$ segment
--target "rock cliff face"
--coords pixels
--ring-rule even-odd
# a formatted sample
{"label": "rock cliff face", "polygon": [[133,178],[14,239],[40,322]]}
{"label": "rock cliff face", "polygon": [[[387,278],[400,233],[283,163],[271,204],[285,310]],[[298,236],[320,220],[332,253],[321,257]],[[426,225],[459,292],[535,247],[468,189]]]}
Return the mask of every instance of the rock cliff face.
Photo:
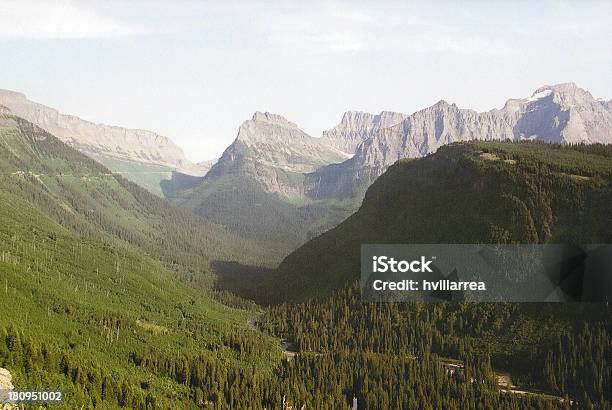
{"label": "rock cliff face", "polygon": [[481,140],[519,140],[526,139],[554,143],[612,143],[612,113],[608,104],[594,99],[590,93],[579,88],[574,84],[561,84],[553,86],[544,86],[535,91],[531,97],[526,99],[509,100],[503,108],[482,113],[467,109],[459,109],[456,105],[441,101],[432,106],[406,117],[402,122],[390,127],[383,128],[366,140],[356,149],[355,160],[359,164],[380,167],[389,165],[401,158],[419,157],[434,152],[441,146],[449,143],[476,139]]}
{"label": "rock cliff face", "polygon": [[323,165],[344,160],[340,152],[323,144],[321,140],[310,136],[299,129],[297,125],[276,114],[256,112],[250,120],[245,122],[240,126],[236,140],[226,151],[219,162],[234,161],[239,157],[248,157],[265,165],[279,168],[293,172],[311,172]]}
{"label": "rock cliff face", "polygon": [[[383,127],[373,128],[369,135],[356,147],[354,157],[339,165],[320,169],[306,177],[305,190],[308,195],[319,199],[330,196],[340,196],[362,191],[389,166],[399,159],[421,157],[434,152],[441,146],[454,142],[472,140],[534,140],[551,143],[612,143],[612,113],[610,102],[595,100],[591,94],[571,83],[540,87],[529,98],[508,100],[503,108],[481,113],[467,109],[460,109],[456,105],[442,101],[406,117],[398,123]],[[364,127],[359,125],[353,125],[355,131]],[[362,120],[361,124],[369,122]]]}
{"label": "rock cliff face", "polygon": [[377,115],[364,112],[353,111],[349,111],[344,114],[340,124],[329,130],[324,132],[320,141],[329,146],[334,147],[345,153],[349,157],[354,155],[356,149],[359,144],[381,129],[392,126],[402,121],[407,115],[388,111],[384,111]]}
{"label": "rock cliff face", "polygon": [[207,175],[206,179],[216,179],[225,175],[239,175],[262,185],[265,191],[279,194],[290,197],[303,194],[302,181],[304,173],[313,172],[322,166],[343,161],[346,157],[340,150],[326,145],[318,138],[314,138],[299,129],[297,125],[276,114],[256,112],[250,120],[246,121],[240,126],[237,137],[233,143],[227,148],[219,160],[211,169]]}
{"label": "rock cliff face", "polygon": [[[8,370],[0,367],[0,390],[13,390],[14,388],[12,381],[12,376]],[[19,408],[16,405],[7,403],[3,405],[0,401],[0,410],[15,410]]]}
{"label": "rock cliff face", "polygon": [[94,158],[106,157],[150,164],[163,165],[187,174],[196,175],[202,175],[203,172],[198,165],[194,164],[185,158],[183,151],[170,140],[165,137],[146,130],[132,129],[93,123],[70,115],[65,115],[50,107],[30,101],[23,94],[6,90],[0,90],[0,104],[8,108],[15,115],[23,118],[35,124],[61,139],[64,142],[85,154]]}
{"label": "rock cliff face", "polygon": [[0,369],[0,390],[11,390],[15,387],[12,384],[12,377],[10,373],[7,369],[1,368]]}

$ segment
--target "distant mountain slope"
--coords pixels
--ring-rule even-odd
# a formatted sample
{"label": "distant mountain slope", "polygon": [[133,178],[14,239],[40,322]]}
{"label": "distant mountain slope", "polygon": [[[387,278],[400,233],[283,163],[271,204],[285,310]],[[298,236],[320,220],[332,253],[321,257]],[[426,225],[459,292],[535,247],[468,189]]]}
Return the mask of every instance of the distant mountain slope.
{"label": "distant mountain slope", "polygon": [[[305,183],[308,195],[319,199],[349,195],[359,193],[389,166],[401,158],[417,158],[436,151],[439,147],[453,142],[473,140],[534,140],[543,142],[573,144],[612,143],[612,111],[608,102],[595,99],[591,94],[571,83],[540,87],[529,98],[508,100],[503,108],[481,113],[441,101],[432,106],[419,111],[390,126],[380,127],[372,132],[360,134],[363,140],[357,147],[354,156],[342,164],[322,168],[308,176]],[[359,130],[364,125],[357,125],[352,128]]]}
{"label": "distant mountain slope", "polygon": [[255,180],[267,192],[279,194],[290,198],[303,195],[299,177],[305,173],[314,171],[321,166],[342,161],[346,158],[341,152],[325,145],[317,138],[313,138],[298,128],[297,125],[276,114],[256,112],[250,120],[246,121],[240,126],[236,139],[225,151],[221,157],[206,176],[206,180],[213,180],[229,174],[238,174]]}
{"label": "distant mountain slope", "polygon": [[360,210],[338,226],[304,245],[288,256],[270,278],[271,294],[265,294],[264,300],[280,299],[303,300],[313,296],[323,296],[358,277],[360,266],[360,244],[367,243],[549,243],[561,242],[584,243],[608,243],[612,241],[612,147],[599,145],[574,147],[533,143],[471,142],[445,146],[425,158],[400,161],[391,167],[369,188]]}
{"label": "distant mountain slope", "polygon": [[218,160],[219,159],[209,159],[211,160],[207,160],[197,163],[198,166],[201,171],[201,176],[205,176],[212,167]]}
{"label": "distant mountain slope", "polygon": [[171,180],[176,174],[190,178],[198,178],[193,176],[179,173],[172,168],[162,165],[120,159],[104,156],[96,156],[95,160],[110,170],[113,174],[121,176],[137,184],[152,193],[160,197],[164,197],[163,186],[166,182]]}
{"label": "distant mountain slope", "polygon": [[257,264],[269,258],[251,243],[228,232],[220,226],[207,222],[188,211],[171,205],[118,175],[113,174],[103,166],[66,145],[47,132],[21,118],[6,114],[0,114],[0,175],[2,182],[0,189],[22,197],[65,227],[86,237],[118,239],[140,248],[169,265],[180,265],[186,269],[178,269],[187,281],[206,282],[211,280],[210,268],[213,261],[237,261],[250,264]]}
{"label": "distant mountain slope", "polygon": [[381,129],[395,125],[403,120],[408,115],[388,111],[384,111],[377,115],[364,112],[354,111],[347,111],[343,116],[340,123],[331,129],[323,132],[321,140],[324,144],[335,147],[343,152],[348,156],[353,156],[358,145],[365,140]]}
{"label": "distant mountain slope", "polygon": [[[12,113],[33,123],[52,134],[70,146],[102,163],[114,172],[116,163],[123,169],[129,164],[132,173],[125,175],[139,184],[144,179],[143,185],[149,189],[151,178],[158,179],[154,192],[159,195],[159,181],[170,178],[172,170],[191,175],[203,175],[207,169],[187,160],[182,150],[167,138],[147,130],[133,129],[94,123],[81,119],[75,116],[63,114],[54,109],[27,99],[25,95],[17,92],[6,90],[0,90],[0,104],[8,108]],[[164,168],[167,173],[162,173],[150,170],[150,165]]]}
{"label": "distant mountain slope", "polygon": [[322,166],[343,161],[347,157],[338,149],[329,146],[303,132],[293,123],[278,115],[256,112],[250,120],[246,121],[240,126],[237,137],[203,179],[191,179],[177,174],[171,182],[163,184],[165,194],[181,204],[186,205],[208,220],[222,225],[232,232],[257,242],[258,246],[277,253],[276,261],[300,244],[337,224],[357,206],[352,200],[319,202],[304,195],[304,181],[306,173],[312,172]]}

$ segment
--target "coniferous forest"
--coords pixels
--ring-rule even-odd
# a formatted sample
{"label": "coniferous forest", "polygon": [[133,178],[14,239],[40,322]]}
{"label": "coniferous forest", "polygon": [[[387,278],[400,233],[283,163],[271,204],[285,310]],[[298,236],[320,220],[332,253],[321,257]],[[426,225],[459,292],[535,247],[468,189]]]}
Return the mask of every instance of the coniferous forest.
{"label": "coniferous forest", "polygon": [[[358,244],[371,242],[426,243],[553,243],[558,242],[609,243],[612,238],[612,149],[602,145],[570,147],[529,143],[480,142],[450,145],[423,159],[397,162],[369,189],[361,209],[341,225],[300,247],[264,278],[254,275],[226,290],[216,286],[218,262],[264,267],[279,256],[262,250],[253,243],[149,193],[57,140],[54,136],[15,116],[2,114],[0,130],[0,367],[8,369],[17,390],[58,389],[65,393],[65,401],[50,408],[348,409],[356,398],[359,409],[523,409],[603,409],[612,407],[612,316],[608,304],[566,303],[362,303],[358,283]],[[418,197],[436,198],[437,209]]]}

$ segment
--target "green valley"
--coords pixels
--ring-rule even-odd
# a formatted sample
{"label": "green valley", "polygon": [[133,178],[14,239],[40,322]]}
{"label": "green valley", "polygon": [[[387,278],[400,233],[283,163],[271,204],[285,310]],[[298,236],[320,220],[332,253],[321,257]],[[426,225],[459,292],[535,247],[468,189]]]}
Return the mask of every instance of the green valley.
{"label": "green valley", "polygon": [[[544,408],[608,406],[610,373],[602,364],[610,351],[610,309],[599,305],[435,304],[370,304],[361,302],[355,282],[359,247],[362,242],[474,241],[497,242],[610,241],[611,153],[607,146],[574,147],[484,142],[450,145],[423,159],[399,161],[371,186],[359,211],[335,228],[315,238],[287,257],[277,270],[258,268],[281,256],[254,242],[261,232],[239,235],[154,195],[65,145],[48,133],[15,116],[4,114],[0,119],[0,219],[0,367],[10,370],[16,389],[60,389],[66,394],[61,408],[301,408],[343,408],[355,400],[364,408]],[[283,214],[283,206],[263,201],[247,179],[223,180],[211,192],[252,222],[266,222],[266,213]],[[223,286],[271,307],[264,308],[226,291],[212,290],[216,281]],[[285,216],[298,230],[300,219],[290,209]],[[520,387],[500,386],[499,373]],[[231,192],[240,185],[250,201]],[[289,346],[294,350],[285,361],[282,351]],[[321,209],[319,221],[331,216]]]}

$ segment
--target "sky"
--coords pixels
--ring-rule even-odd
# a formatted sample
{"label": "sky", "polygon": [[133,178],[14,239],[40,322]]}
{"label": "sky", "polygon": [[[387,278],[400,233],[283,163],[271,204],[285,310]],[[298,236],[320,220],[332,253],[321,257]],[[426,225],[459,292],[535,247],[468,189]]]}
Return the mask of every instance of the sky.
{"label": "sky", "polygon": [[218,157],[236,136],[239,125],[258,110],[281,114],[315,137],[337,124],[347,109],[377,113],[384,110],[412,113],[443,99],[461,107],[484,111],[502,106],[508,98],[528,97],[541,85],[573,81],[599,98],[612,99],[612,1],[439,1],[419,2],[357,1],[139,1],[54,1],[0,0],[0,88],[21,91],[33,100],[88,120],[126,127],[148,129],[173,139],[194,162]]}

